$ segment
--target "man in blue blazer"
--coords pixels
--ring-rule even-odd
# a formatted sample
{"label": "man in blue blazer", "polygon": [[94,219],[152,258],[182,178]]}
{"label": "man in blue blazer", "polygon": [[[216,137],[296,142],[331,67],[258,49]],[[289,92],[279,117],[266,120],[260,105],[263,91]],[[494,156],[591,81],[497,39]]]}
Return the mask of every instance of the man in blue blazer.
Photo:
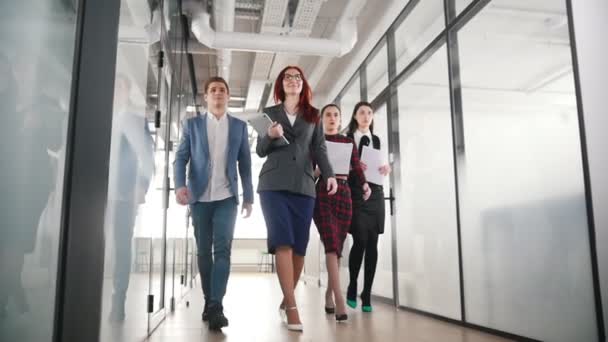
{"label": "man in blue blazer", "polygon": [[[203,313],[203,320],[208,320],[210,330],[219,330],[229,324],[223,312],[222,300],[225,294],[230,270],[230,261],[231,247],[236,219],[239,193],[238,188],[237,165],[243,189],[243,204],[241,213],[245,212],[245,217],[250,217],[253,201],[253,193],[251,163],[251,154],[248,139],[247,124],[243,121],[233,117],[227,113],[229,90],[227,82],[222,77],[212,77],[206,82],[204,98],[208,105],[208,112],[186,120],[183,124],[182,136],[174,163],[174,174],[177,202],[183,205],[189,204],[191,211],[198,251],[198,262],[205,302]],[[188,164],[188,181],[186,186],[186,168]]]}

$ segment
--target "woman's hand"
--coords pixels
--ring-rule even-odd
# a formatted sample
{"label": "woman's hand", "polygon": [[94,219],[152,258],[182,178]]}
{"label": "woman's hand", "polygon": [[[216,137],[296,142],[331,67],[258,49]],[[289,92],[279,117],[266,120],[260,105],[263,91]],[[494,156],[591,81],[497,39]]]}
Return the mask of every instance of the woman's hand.
{"label": "woman's hand", "polygon": [[332,196],[332,195],[336,194],[336,193],[338,189],[338,185],[335,177],[331,177],[327,179],[327,187],[328,195]]}
{"label": "woman's hand", "polygon": [[364,162],[360,161],[360,164],[363,171],[366,171],[367,170],[367,166]]}
{"label": "woman's hand", "polygon": [[368,183],[364,183],[363,188],[363,193],[364,191],[363,197],[364,201],[367,201],[371,195],[372,192],[370,187],[369,187]]}
{"label": "woman's hand", "polygon": [[314,171],[314,177],[317,178],[321,175],[321,172],[318,166],[317,165]]}
{"label": "woman's hand", "polygon": [[272,138],[272,139],[276,139],[282,137],[284,133],[281,124],[275,121],[268,129],[268,133],[267,131],[268,136]]}
{"label": "woman's hand", "polygon": [[390,165],[387,164],[382,166],[379,169],[380,174],[383,174],[381,175],[386,176],[392,172],[392,167],[391,169]]}

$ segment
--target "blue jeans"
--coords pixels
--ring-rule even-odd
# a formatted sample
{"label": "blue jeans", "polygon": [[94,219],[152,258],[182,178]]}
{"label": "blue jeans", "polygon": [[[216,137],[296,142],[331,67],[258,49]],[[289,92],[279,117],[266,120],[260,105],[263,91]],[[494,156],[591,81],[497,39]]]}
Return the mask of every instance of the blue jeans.
{"label": "blue jeans", "polygon": [[198,252],[198,264],[205,300],[208,305],[221,305],[225,294],[230,271],[230,265],[231,247],[233,238],[237,212],[237,201],[235,196],[223,200],[210,202],[197,202],[191,205],[192,217]]}

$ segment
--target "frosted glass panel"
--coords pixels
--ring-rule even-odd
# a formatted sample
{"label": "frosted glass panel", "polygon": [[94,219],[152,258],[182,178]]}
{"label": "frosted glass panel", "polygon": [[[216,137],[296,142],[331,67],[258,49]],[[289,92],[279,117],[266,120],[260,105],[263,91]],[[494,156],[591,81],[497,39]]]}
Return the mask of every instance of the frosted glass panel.
{"label": "frosted glass panel", "polygon": [[447,56],[445,45],[436,52],[398,88],[399,102],[400,164],[401,188],[396,197],[398,274],[399,301],[401,305],[456,319],[461,319],[457,229],[451,121]]}
{"label": "frosted glass panel", "polygon": [[565,2],[495,0],[480,12],[459,34],[462,84],[465,152],[458,158],[466,309],[467,320],[472,323],[546,341],[596,341],[597,336],[583,180],[580,141]]}
{"label": "frosted glass panel", "polygon": [[0,193],[2,197],[0,211],[0,341],[52,341],[55,318],[56,286],[61,235],[60,226],[61,219],[67,132],[72,82],[72,73],[76,32],[77,2],[23,0],[0,2],[0,115],[2,122],[0,129]]}

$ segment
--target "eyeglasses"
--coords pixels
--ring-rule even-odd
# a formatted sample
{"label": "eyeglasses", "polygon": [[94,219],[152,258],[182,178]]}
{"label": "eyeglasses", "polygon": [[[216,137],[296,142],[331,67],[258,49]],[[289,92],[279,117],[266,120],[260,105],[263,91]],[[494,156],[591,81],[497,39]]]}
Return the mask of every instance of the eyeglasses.
{"label": "eyeglasses", "polygon": [[302,80],[302,76],[299,74],[292,75],[290,74],[285,73],[284,76],[284,80],[286,81],[290,81],[294,80],[296,81],[300,81]]}

